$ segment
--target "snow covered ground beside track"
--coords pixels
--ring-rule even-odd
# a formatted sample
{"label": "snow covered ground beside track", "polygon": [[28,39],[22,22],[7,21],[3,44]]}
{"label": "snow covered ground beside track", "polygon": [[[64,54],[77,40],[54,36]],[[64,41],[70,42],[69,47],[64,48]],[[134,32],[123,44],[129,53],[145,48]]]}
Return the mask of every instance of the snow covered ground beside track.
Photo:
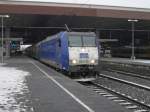
{"label": "snow covered ground beside track", "polygon": [[30,74],[28,72],[19,70],[17,68],[7,67],[0,65],[0,112],[32,112],[33,109],[32,108],[27,106],[26,104],[27,104],[28,99],[25,94],[28,93],[29,93],[29,91],[28,87],[26,83],[26,76],[29,76]]}

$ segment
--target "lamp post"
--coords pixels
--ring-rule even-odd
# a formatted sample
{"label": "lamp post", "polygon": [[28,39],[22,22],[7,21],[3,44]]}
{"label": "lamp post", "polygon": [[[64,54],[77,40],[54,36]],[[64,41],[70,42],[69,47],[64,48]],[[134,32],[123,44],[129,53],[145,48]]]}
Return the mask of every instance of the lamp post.
{"label": "lamp post", "polygon": [[3,42],[4,38],[3,40],[4,36],[4,27],[3,29],[4,25],[4,18],[9,18],[9,15],[0,15],[1,21],[1,37],[2,35],[1,40],[1,44],[2,50],[1,63],[5,62],[4,61],[3,54]]}
{"label": "lamp post", "polygon": [[134,60],[135,60],[136,57],[135,56],[134,41],[134,32],[135,22],[138,22],[138,20],[134,19],[128,19],[129,23],[130,21],[132,25],[132,50],[131,59]]}

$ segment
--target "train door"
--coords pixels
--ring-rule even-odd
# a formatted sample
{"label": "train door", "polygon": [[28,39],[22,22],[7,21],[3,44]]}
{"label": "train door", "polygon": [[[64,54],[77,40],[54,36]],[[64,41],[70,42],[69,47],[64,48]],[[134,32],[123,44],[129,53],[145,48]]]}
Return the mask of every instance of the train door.
{"label": "train door", "polygon": [[60,39],[57,40],[56,49],[56,56],[57,64],[59,67],[60,69],[61,63],[61,43]]}

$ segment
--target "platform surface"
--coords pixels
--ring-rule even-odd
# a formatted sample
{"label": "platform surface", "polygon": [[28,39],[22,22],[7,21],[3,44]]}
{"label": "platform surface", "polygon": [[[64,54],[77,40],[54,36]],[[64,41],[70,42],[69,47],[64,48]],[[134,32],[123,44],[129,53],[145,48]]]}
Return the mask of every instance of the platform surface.
{"label": "platform surface", "polygon": [[104,61],[113,62],[119,63],[130,64],[137,65],[150,66],[150,60],[146,59],[137,59],[133,60],[129,58],[101,58],[100,61]]}
{"label": "platform surface", "polygon": [[81,85],[80,84],[57,72],[49,67],[44,65],[37,61],[26,57],[22,58],[14,58],[6,60],[5,61],[6,65],[3,65],[6,67],[15,68],[18,70],[25,71],[29,73],[30,75],[26,77],[26,81],[25,82],[28,86],[29,91],[30,92],[26,93],[27,98],[25,97],[21,99],[23,100],[18,100],[18,103],[26,101],[28,97],[28,101],[24,104],[24,106],[33,108],[31,110],[26,112],[131,112],[131,111],[108,99],[91,90],[90,88],[86,88],[85,86]]}

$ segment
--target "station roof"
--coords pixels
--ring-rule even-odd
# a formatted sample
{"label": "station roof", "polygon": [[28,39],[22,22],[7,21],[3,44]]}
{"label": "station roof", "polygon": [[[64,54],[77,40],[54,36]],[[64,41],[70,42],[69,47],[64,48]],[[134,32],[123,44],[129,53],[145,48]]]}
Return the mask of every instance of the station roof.
{"label": "station roof", "polygon": [[150,5],[150,1],[144,0],[137,0],[139,1],[135,0],[125,0],[127,1],[123,0],[114,0],[116,1],[108,0],[81,0],[83,1],[79,0],[54,0],[56,1],[52,0],[13,0],[16,1],[23,1],[38,2],[44,2],[48,3],[51,2],[60,3],[64,3],[79,4],[86,4],[97,5],[112,6],[126,7],[139,8],[143,8],[147,9],[145,8],[149,9],[150,8],[149,3]]}
{"label": "station roof", "polygon": [[[3,13],[8,13],[27,14],[38,14],[57,15],[65,15],[72,16],[70,15],[82,16],[103,17],[122,18],[128,18],[145,19],[150,19],[150,8],[134,7],[113,6],[107,5],[99,5],[98,2],[93,4],[69,3],[51,2],[44,2],[38,1],[34,2],[30,0],[26,1],[16,0],[8,0],[4,1],[0,1],[0,12]],[[142,3],[145,1],[141,2]],[[146,6],[148,7],[147,4]]]}
{"label": "station roof", "polygon": [[[53,29],[64,28],[64,24],[66,24],[70,26],[68,27],[79,28],[98,28],[103,29],[107,28],[112,29],[128,28],[129,29],[131,25],[126,21],[129,19],[137,19],[141,20],[139,21],[137,26],[141,27],[137,29],[141,29],[143,30],[148,29],[149,31],[150,10],[150,6],[146,4],[148,4],[148,0],[145,4],[144,1],[145,0],[140,0],[137,2],[131,2],[131,0],[128,0],[125,2],[118,2],[124,0],[116,0],[116,2],[110,2],[110,0],[103,0],[103,2],[101,2],[97,0],[89,0],[81,2],[75,2],[72,0],[64,0],[60,2],[60,0],[56,0],[55,2],[52,2],[52,0],[0,0],[0,14],[9,14],[10,18],[6,20],[5,25],[5,26],[17,28],[28,28],[32,29],[37,28],[37,27],[42,29],[43,27],[46,28]],[[140,6],[143,2],[144,5],[140,7]],[[115,3],[119,3],[115,5]],[[122,6],[118,6],[121,5],[122,3]]]}
{"label": "station roof", "polygon": [[[118,30],[125,30],[123,29],[130,30],[131,28],[131,23],[126,20],[131,19],[136,19],[140,20],[135,24],[135,30],[146,31],[146,30],[150,31],[150,9],[148,5],[144,7],[135,6],[136,7],[131,7],[131,5],[124,5],[126,6],[116,5],[98,4],[98,1],[94,0],[93,4],[90,2],[91,0],[84,2],[75,2],[77,3],[71,2],[57,2],[61,0],[57,0],[54,2],[48,2],[45,0],[39,0],[41,1],[35,0],[0,0],[0,14],[9,14],[11,18],[5,19],[4,20],[4,26],[7,27],[11,28],[12,33],[14,31],[21,34],[17,37],[28,37],[29,40],[37,42],[38,41],[42,39],[34,39],[35,37],[38,38],[38,36],[45,35],[52,35],[51,31],[49,30],[53,30],[54,32],[58,32],[65,29],[65,25],[63,24],[67,24],[69,28],[74,29],[89,30],[98,29],[103,30],[107,29],[114,30],[120,29]],[[135,2],[131,4],[133,5],[136,3]],[[148,1],[144,3],[149,3],[149,1]],[[110,1],[108,0],[103,0],[106,1]]]}

